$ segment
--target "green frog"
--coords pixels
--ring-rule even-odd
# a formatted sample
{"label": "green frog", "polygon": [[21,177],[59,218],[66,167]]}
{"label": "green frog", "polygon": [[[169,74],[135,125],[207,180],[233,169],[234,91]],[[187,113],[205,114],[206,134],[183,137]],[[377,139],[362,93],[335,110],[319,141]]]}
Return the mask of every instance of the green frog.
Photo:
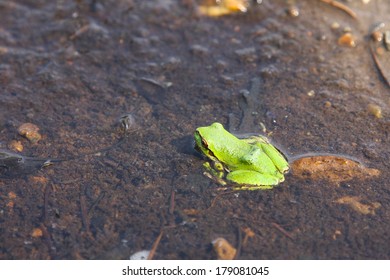
{"label": "green frog", "polygon": [[209,126],[197,128],[194,135],[196,148],[199,152],[209,159],[213,165],[212,167],[208,161],[204,165],[208,172],[206,175],[217,180],[222,185],[226,185],[228,181],[234,184],[232,190],[247,190],[270,189],[284,181],[284,175],[289,169],[289,165],[284,155],[270,143],[266,137],[262,136],[254,136],[244,139],[240,139],[227,131],[221,124],[216,122]]}

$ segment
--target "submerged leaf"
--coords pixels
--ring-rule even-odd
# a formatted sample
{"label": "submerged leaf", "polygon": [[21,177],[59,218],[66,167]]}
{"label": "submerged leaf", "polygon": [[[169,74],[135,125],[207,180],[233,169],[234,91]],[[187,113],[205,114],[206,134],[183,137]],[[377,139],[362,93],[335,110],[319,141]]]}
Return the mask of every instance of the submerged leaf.
{"label": "submerged leaf", "polygon": [[321,180],[326,180],[338,184],[342,182],[351,180],[355,178],[363,180],[380,174],[380,171],[376,169],[366,167],[360,163],[351,159],[346,158],[333,155],[322,155],[318,156],[310,156],[297,159],[291,165],[292,172],[294,175],[304,179]]}

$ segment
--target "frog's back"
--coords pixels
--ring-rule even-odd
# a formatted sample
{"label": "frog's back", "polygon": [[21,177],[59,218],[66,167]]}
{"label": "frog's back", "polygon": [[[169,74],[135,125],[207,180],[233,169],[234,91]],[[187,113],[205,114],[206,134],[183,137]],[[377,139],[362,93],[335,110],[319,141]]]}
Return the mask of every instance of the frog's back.
{"label": "frog's back", "polygon": [[229,168],[231,170],[239,169],[242,164],[245,164],[246,160],[243,155],[251,154],[256,148],[242,141],[233,135],[229,133],[224,133],[219,140],[212,143],[213,151],[218,151],[218,154],[215,155],[220,161],[226,164]]}

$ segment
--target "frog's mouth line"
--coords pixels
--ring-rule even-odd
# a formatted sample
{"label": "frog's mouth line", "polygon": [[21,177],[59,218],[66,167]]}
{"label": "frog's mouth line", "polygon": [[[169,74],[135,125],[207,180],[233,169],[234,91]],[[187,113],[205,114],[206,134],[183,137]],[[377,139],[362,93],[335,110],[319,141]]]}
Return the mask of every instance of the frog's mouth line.
{"label": "frog's mouth line", "polygon": [[[204,156],[205,156],[204,150],[203,152],[201,147],[199,147],[195,142],[195,147],[194,147],[196,151]],[[214,153],[210,150],[208,148],[206,144],[205,146],[203,142],[202,144],[204,145],[204,149],[208,150],[207,151],[207,155],[213,157],[215,157]]]}
{"label": "frog's mouth line", "polygon": [[201,137],[198,131],[196,131],[197,137],[199,137],[201,140],[202,146],[198,145],[195,141],[195,147],[194,147],[196,151],[202,155],[207,157],[211,157],[215,158],[215,156],[213,152],[208,148],[208,143],[202,138]]}

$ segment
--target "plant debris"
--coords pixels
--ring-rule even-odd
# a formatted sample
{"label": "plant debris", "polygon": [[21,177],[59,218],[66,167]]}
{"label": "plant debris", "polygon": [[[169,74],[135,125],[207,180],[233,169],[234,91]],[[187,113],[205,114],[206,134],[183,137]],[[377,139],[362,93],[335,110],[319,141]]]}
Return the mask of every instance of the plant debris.
{"label": "plant debris", "polygon": [[249,6],[249,1],[247,0],[219,0],[215,1],[212,1],[212,3],[207,3],[211,1],[204,1],[204,3],[198,7],[200,14],[212,17],[217,17],[239,12],[246,12]]}
{"label": "plant debris", "polygon": [[18,133],[22,136],[29,140],[30,142],[34,144],[38,142],[42,137],[40,133],[39,132],[39,128],[37,125],[30,123],[25,123],[21,125],[20,125],[18,129]]}
{"label": "plant debris", "polygon": [[212,244],[214,249],[217,254],[217,258],[220,260],[232,260],[235,258],[237,250],[225,239],[223,238],[218,238],[214,240],[213,239]]}
{"label": "plant debris", "polygon": [[360,202],[361,200],[362,199],[356,196],[345,196],[335,201],[336,203],[349,205],[352,209],[362,214],[366,215],[370,214],[371,215],[375,215],[375,210],[381,207],[381,204],[377,202],[374,202],[366,204]]}
{"label": "plant debris", "polygon": [[376,26],[371,33],[370,50],[375,63],[380,73],[387,84],[390,88],[390,70],[389,72],[390,66],[390,30],[388,30],[389,23],[383,22]]}
{"label": "plant debris", "polygon": [[313,156],[303,157],[296,160],[291,164],[291,170],[294,175],[303,179],[320,180],[324,180],[329,181],[338,185],[342,182],[348,181],[356,178],[362,180],[370,178],[375,176],[379,176],[380,171],[376,169],[366,167],[360,163],[354,160],[334,155],[320,155],[318,156]]}

